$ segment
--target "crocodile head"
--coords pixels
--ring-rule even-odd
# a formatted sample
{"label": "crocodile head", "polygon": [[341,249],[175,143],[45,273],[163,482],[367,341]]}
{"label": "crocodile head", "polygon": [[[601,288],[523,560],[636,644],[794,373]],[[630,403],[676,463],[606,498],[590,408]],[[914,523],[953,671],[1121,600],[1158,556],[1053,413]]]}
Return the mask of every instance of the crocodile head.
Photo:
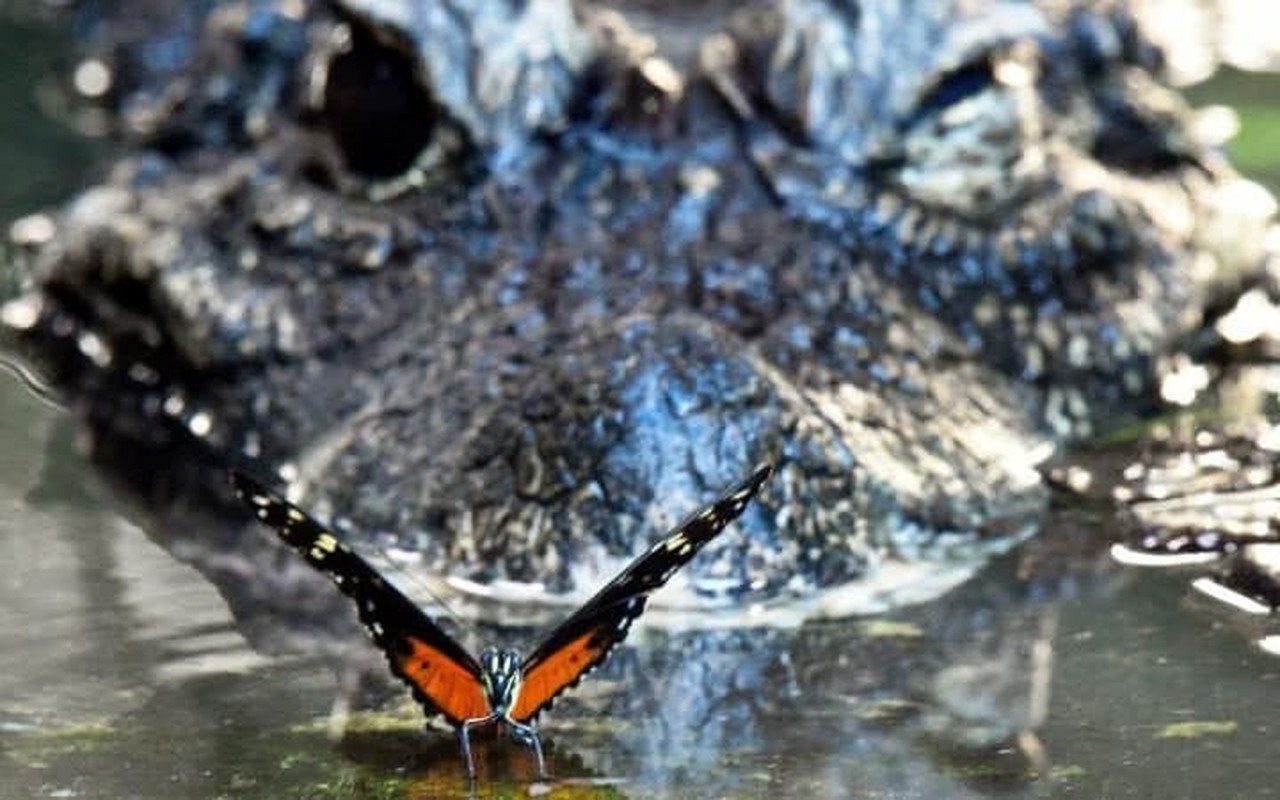
{"label": "crocodile head", "polygon": [[155,16],[101,56],[116,78],[107,102],[127,145],[103,180],[28,238],[28,289],[3,311],[9,337],[42,367],[85,422],[98,456],[149,474],[180,428],[224,461],[251,459],[305,486],[304,504],[353,532],[394,535],[431,569],[483,583],[536,582],[552,591],[590,590],[676,518],[763,458],[780,469],[742,536],[723,538],[690,572],[693,590],[770,599],[840,597],[842,611],[910,598],[902,568],[931,564],[929,592],[943,588],[971,557],[1005,545],[1030,528],[1045,495],[1036,467],[1057,442],[1150,406],[1163,357],[1201,322],[1205,307],[1256,265],[1266,220],[1240,212],[1250,186],[1229,169],[1166,80],[1162,55],[1125,10],[1085,3],[687,2],[528,0],[347,0],[335,3],[257,0]]}

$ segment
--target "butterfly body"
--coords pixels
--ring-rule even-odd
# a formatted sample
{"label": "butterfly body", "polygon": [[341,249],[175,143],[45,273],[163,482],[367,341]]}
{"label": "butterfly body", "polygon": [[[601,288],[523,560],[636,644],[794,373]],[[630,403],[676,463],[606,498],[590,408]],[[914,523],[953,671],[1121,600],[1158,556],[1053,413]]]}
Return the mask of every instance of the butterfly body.
{"label": "butterfly body", "polygon": [[509,715],[516,702],[521,685],[523,669],[517,651],[491,647],[482,652],[480,659],[482,685],[492,713],[504,716]]}
{"label": "butterfly body", "polygon": [[624,639],[632,622],[644,611],[648,597],[743,511],[773,470],[762,464],[752,476],[685,521],[628,566],[550,634],[523,660],[513,649],[487,648],[477,660],[361,557],[310,516],[241,473],[232,473],[236,492],[262,523],[275,529],[281,539],[332,580],[337,587],[355,601],[361,621],[386,656],[391,670],[407,683],[428,714],[439,712],[457,728],[468,773],[474,775],[469,736],[472,729],[500,722],[532,746],[543,773],[541,745],[533,720],[561,694],[600,662]]}

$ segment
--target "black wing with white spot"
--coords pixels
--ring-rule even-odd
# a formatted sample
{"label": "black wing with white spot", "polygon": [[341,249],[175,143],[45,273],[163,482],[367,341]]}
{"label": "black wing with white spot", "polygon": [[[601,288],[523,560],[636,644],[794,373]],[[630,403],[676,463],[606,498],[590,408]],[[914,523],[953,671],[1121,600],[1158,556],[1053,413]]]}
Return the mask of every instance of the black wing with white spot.
{"label": "black wing with white spot", "polygon": [[455,724],[485,716],[490,712],[480,679],[481,670],[477,660],[355,552],[343,544],[319,522],[242,473],[233,472],[233,482],[237,495],[248,505],[260,522],[276,530],[280,538],[356,602],[359,616],[375,643],[384,651],[393,672],[412,687],[415,697],[430,714],[439,711]]}
{"label": "black wing with white spot", "polygon": [[686,520],[631,564],[567,620],[554,629],[523,663],[523,680],[511,717],[520,722],[527,722],[552,703],[559,694],[576,683],[585,673],[598,664],[624,639],[632,622],[643,612],[649,595],[662,586],[707,543],[742,513],[772,472],[772,465],[765,464],[758,467],[748,479],[726,492],[721,498]]}

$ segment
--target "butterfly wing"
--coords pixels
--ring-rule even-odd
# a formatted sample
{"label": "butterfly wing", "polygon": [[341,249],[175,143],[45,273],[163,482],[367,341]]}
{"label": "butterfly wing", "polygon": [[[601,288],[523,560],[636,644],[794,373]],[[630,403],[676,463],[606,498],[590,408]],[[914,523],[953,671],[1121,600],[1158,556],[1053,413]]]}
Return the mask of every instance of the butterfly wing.
{"label": "butterfly wing", "polygon": [[525,724],[551,704],[560,693],[572,686],[587,672],[602,661],[625,637],[631,624],[643,611],[649,595],[668,581],[670,577],[730,522],[739,516],[772,472],[772,465],[765,464],[758,467],[750,478],[726,492],[721,498],[686,520],[631,564],[567,620],[556,628],[523,663],[523,679],[510,717]]}
{"label": "butterfly wing", "polygon": [[233,483],[237,494],[253,511],[259,521],[275,529],[282,540],[333,581],[338,588],[356,602],[361,621],[386,656],[393,672],[411,687],[415,697],[430,714],[438,711],[456,726],[469,719],[486,717],[490,712],[480,679],[480,666],[471,655],[360,556],[342,543],[320,523],[245,475],[233,471]]}

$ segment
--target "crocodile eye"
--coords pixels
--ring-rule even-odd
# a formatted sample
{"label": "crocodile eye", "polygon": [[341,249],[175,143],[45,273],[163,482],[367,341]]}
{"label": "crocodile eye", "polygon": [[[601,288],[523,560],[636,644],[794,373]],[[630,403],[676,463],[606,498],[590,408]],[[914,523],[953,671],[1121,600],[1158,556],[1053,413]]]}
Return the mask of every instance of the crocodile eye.
{"label": "crocodile eye", "polygon": [[[1122,95],[1115,91],[1096,98],[1098,124],[1089,150],[1092,157],[1102,164],[1139,175],[1152,175],[1201,164],[1195,155],[1195,141],[1181,133],[1186,127],[1177,118],[1178,102],[1170,99],[1170,92],[1158,86],[1144,86],[1145,91]],[[1140,79],[1135,76],[1129,81],[1129,86],[1142,86]]]}
{"label": "crocodile eye", "polygon": [[352,25],[346,39],[331,57],[323,90],[323,120],[341,152],[348,169],[371,178],[388,178],[404,173],[430,142],[442,115],[439,107],[418,80],[416,65],[411,57]]}
{"label": "crocodile eye", "polygon": [[913,110],[900,122],[895,180],[915,199],[928,205],[986,217],[1017,204],[1038,178],[1045,111],[1038,88],[1043,66],[1037,44],[1030,40],[1013,40],[979,54],[951,70],[921,92]]}
{"label": "crocodile eye", "polygon": [[989,60],[984,59],[976,62],[972,62],[945,74],[932,89],[923,96],[918,104],[914,115],[907,123],[908,127],[925,117],[939,113],[971,97],[975,96],[990,87],[994,81],[993,69]]}

